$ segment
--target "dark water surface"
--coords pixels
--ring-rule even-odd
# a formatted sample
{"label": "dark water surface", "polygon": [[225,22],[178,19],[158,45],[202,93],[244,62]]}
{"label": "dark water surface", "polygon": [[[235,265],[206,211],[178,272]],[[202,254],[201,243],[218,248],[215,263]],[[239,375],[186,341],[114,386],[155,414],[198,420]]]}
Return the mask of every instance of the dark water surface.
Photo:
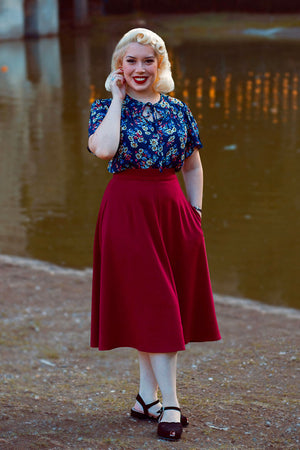
{"label": "dark water surface", "polygon": [[[299,253],[299,204],[300,111],[299,91],[300,69],[300,44],[289,42],[189,42],[188,34],[184,43],[167,42],[172,63],[176,87],[175,95],[188,103],[197,119],[204,144],[201,154],[205,175],[204,209],[203,222],[214,291],[223,294],[250,298],[273,304],[299,307],[298,257]],[[78,268],[91,267],[93,234],[99,203],[110,176],[106,171],[106,164],[86,152],[88,118],[90,103],[94,98],[110,96],[104,89],[104,81],[109,69],[112,49],[120,34],[95,32],[77,37],[73,32],[65,32],[59,38],[0,43],[0,139],[1,151],[0,174],[0,253],[26,256]]]}

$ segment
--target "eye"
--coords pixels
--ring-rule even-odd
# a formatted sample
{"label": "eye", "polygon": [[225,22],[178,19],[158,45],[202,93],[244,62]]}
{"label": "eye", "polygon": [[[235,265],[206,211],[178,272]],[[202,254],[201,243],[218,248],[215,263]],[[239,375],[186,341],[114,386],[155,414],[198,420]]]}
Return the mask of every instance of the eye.
{"label": "eye", "polygon": [[145,63],[146,61],[146,64],[153,64],[154,63],[154,59],[150,58],[152,59],[146,59]]}
{"label": "eye", "polygon": [[127,60],[126,58],[126,62],[130,63],[131,64],[132,64],[136,61],[132,58],[128,58]]}

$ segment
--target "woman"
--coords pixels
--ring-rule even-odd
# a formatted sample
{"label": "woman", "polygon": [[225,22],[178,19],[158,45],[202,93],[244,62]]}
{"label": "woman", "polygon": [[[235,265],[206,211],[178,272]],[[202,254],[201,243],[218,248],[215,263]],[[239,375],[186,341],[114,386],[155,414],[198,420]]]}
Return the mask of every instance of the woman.
{"label": "woman", "polygon": [[[91,340],[91,346],[104,350],[120,347],[131,347],[138,350],[140,371],[140,389],[131,415],[137,418],[159,421],[157,433],[160,437],[173,440],[179,439],[188,421],[181,413],[176,392],[176,374],[177,352],[185,349],[185,343],[218,340],[220,336],[216,320],[201,223],[203,174],[198,150],[202,147],[196,123],[188,107],[180,101],[167,95],[174,87],[168,56],[163,40],[150,30],[139,28],[127,32],[117,45],[112,58],[112,71],[106,81],[106,89],[112,93],[112,99],[96,100],[91,108],[88,149],[98,157],[109,160],[108,171],[114,174],[103,196],[97,223],[94,246]],[[180,187],[175,172],[182,169],[187,195],[187,200]],[[162,395],[162,405],[157,398],[158,386]]]}

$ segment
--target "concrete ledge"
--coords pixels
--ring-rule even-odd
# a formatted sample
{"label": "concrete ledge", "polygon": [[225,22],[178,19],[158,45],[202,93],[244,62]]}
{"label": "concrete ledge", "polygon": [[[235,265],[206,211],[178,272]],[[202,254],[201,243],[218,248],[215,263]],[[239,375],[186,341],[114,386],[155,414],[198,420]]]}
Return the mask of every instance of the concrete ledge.
{"label": "concrete ledge", "polygon": [[32,37],[55,35],[59,33],[59,19],[58,0],[0,0],[0,41],[5,40],[14,40],[21,39],[25,36]]}
{"label": "concrete ledge", "polygon": [[24,30],[25,24],[23,6],[23,0],[1,0],[0,5],[0,40],[17,39],[21,39],[24,35]]}
{"label": "concrete ledge", "polygon": [[28,0],[26,3],[25,30],[25,36],[32,37],[51,35],[57,34],[59,30],[58,0]]}

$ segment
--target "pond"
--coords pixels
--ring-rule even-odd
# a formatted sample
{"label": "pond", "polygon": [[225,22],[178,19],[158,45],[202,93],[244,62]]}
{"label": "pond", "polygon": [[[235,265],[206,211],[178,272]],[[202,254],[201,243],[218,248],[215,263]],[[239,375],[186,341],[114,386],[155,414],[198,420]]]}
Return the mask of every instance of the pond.
{"label": "pond", "polygon": [[[187,33],[185,40],[167,42],[176,86],[175,95],[188,104],[197,120],[204,145],[201,154],[205,177],[203,224],[214,291],[221,294],[258,300],[269,304],[299,307],[298,257],[299,253],[299,196],[300,114],[299,110],[300,42],[265,41],[255,42],[190,40]],[[35,258],[68,267],[81,268],[90,267],[92,262],[92,244],[97,212],[106,185],[110,177],[106,170],[106,163],[90,155],[86,150],[88,121],[90,104],[96,97],[109,97],[104,88],[104,81],[109,70],[112,48],[128,25],[124,29],[111,32],[97,29],[80,34],[67,30],[58,38],[9,42],[0,44],[0,128],[1,150],[0,181],[0,253]]]}

